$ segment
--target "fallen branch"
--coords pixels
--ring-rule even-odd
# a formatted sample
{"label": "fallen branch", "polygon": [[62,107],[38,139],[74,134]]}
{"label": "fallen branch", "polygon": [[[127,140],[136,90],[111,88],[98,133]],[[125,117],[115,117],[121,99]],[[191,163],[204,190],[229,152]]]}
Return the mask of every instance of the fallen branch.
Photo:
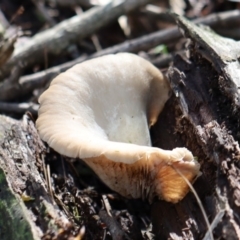
{"label": "fallen branch", "polygon": [[55,20],[51,17],[47,11],[47,10],[44,5],[45,4],[41,1],[36,0],[32,0],[32,2],[35,6],[39,16],[41,16],[42,19],[52,27],[52,26],[56,25],[56,24]]}
{"label": "fallen branch", "polygon": [[33,115],[37,115],[38,107],[39,107],[38,104],[32,103],[10,103],[0,102],[0,113],[4,113],[19,114],[23,115],[26,111],[28,111],[32,113]]}
{"label": "fallen branch", "polygon": [[[101,56],[108,54],[112,54],[120,52],[137,52],[143,50],[147,50],[152,48],[160,44],[168,43],[177,39],[182,36],[177,27],[175,27],[165,30],[161,30],[151,34],[131,40],[125,42],[105,49],[89,56],[83,56],[76,59],[60,65],[30,75],[24,76],[20,78],[19,83],[15,83],[10,86],[7,81],[6,84],[0,85],[0,101],[7,101],[12,100],[18,97],[23,96],[37,88],[43,87],[47,84],[57,75],[73,66],[86,60]],[[222,25],[228,26],[228,24],[237,23],[235,22],[240,21],[240,10],[235,10],[222,13],[209,15],[208,17],[196,19],[195,22],[205,24],[207,24],[212,27],[216,26],[218,27]],[[156,65],[160,65],[159,60]],[[7,88],[5,85],[7,84]]]}
{"label": "fallen branch", "polygon": [[47,2],[54,4],[58,6],[65,7],[73,7],[78,5],[83,7],[90,8],[94,6],[89,0],[67,0],[69,1],[63,0],[47,0]]}
{"label": "fallen branch", "polygon": [[66,49],[71,43],[79,41],[84,38],[92,34],[102,27],[105,26],[122,15],[137,8],[146,4],[152,0],[133,0],[129,1],[121,0],[115,0],[104,6],[99,6],[92,8],[81,15],[77,15],[58,24],[50,29],[44,31],[33,36],[31,40],[23,46],[16,48],[12,57],[5,66],[0,69],[0,74],[1,80],[8,75],[13,67],[13,66],[17,66],[23,69],[44,60],[44,54],[46,53],[49,55],[58,55]]}

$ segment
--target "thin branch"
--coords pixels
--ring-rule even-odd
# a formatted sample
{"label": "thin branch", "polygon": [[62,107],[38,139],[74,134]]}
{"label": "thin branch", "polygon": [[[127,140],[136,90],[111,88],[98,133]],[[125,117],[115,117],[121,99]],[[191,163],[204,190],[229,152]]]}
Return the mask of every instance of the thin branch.
{"label": "thin branch", "polygon": [[[49,70],[39,72],[34,74],[28,75],[21,77],[19,81],[19,86],[21,86],[17,88],[13,86],[12,88],[8,87],[9,88],[3,88],[0,84],[0,100],[5,101],[13,100],[13,98],[25,95],[31,92],[35,89],[43,87],[47,84],[56,76],[62,72],[66,71],[68,69],[76,64],[93,58],[98,56],[106,55],[102,53],[104,53],[108,51],[106,48],[105,50],[98,52],[100,54],[94,54],[87,57],[78,58],[76,62],[76,60],[54,67],[47,69]],[[172,59],[172,55],[170,54],[166,54],[168,55],[163,55],[152,61],[153,64],[160,68],[167,67],[168,67],[169,62],[170,63]],[[115,49],[113,48],[109,48],[109,52],[111,53],[110,49]],[[124,52],[124,49],[123,51],[119,50],[119,52]]]}
{"label": "thin branch", "polygon": [[47,0],[47,2],[52,3],[58,6],[65,7],[73,7],[78,5],[86,8],[90,8],[94,6],[89,0],[67,0],[69,1],[63,0]]}
{"label": "thin branch", "polygon": [[207,215],[207,214],[204,208],[201,200],[199,196],[198,195],[198,194],[191,183],[178,169],[173,166],[171,166],[182,178],[186,183],[196,199],[199,207],[203,215],[204,219],[205,222],[208,230],[209,235],[209,239],[212,240],[214,240],[213,234],[211,228]]}
{"label": "thin branch", "polygon": [[47,23],[51,26],[57,25],[56,24],[56,23],[54,19],[50,17],[48,13],[46,7],[45,9],[44,2],[42,1],[36,0],[32,0],[32,1],[36,8],[38,13],[45,21]]}
{"label": "thin branch", "polygon": [[32,103],[10,103],[0,102],[0,113],[4,113],[19,114],[23,115],[24,113],[28,111],[32,113],[33,115],[37,115],[38,108],[39,108],[38,104]]}
{"label": "thin branch", "polygon": [[44,31],[33,36],[26,45],[16,48],[12,57],[5,66],[1,68],[0,75],[1,79],[2,79],[9,74],[13,66],[18,66],[21,68],[25,68],[31,66],[36,63],[42,62],[44,58],[44,50],[48,52],[49,55],[58,55],[66,49],[71,43],[79,41],[84,38],[92,34],[102,27],[113,21],[122,15],[139,7],[151,2],[151,0],[133,0],[129,1],[119,0],[115,0],[104,6],[98,6],[90,9],[79,16],[77,15],[58,24],[50,29]]}
{"label": "thin branch", "polygon": [[112,238],[113,239],[118,240],[129,239],[129,238],[124,232],[121,227],[121,226],[114,217],[109,216],[107,212],[104,210],[100,210],[99,213],[99,215],[102,220],[107,226],[111,234]]}
{"label": "thin branch", "polygon": [[[74,65],[90,59],[108,54],[112,54],[120,52],[133,52],[135,53],[144,50],[148,50],[160,44],[168,43],[177,39],[182,36],[177,27],[176,26],[165,30],[158,31],[154,33],[138,38],[131,40],[125,42],[105,49],[89,56],[83,56],[76,59],[60,65],[30,75],[24,76],[20,78],[19,83],[12,84],[11,88],[8,83],[7,88],[0,84],[0,101],[8,101],[24,95],[33,91],[34,89],[43,87],[47,84],[57,75],[65,71]],[[240,21],[240,10],[235,10],[222,13],[209,15],[208,17],[196,19],[195,22],[209,25],[213,27],[225,24],[225,27],[234,22]],[[158,66],[164,65],[166,62],[171,60],[169,57],[167,60],[164,56],[160,62],[152,62]],[[165,63],[163,62],[165,58]]]}

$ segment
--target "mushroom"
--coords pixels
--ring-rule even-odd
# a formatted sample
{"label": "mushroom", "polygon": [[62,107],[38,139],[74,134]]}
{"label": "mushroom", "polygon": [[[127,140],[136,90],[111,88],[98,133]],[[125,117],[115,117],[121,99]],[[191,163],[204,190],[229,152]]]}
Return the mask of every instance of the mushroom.
{"label": "mushroom", "polygon": [[200,165],[195,161],[191,152],[185,148],[176,148],[171,151],[158,148],[151,146],[149,128],[156,123],[158,117],[170,95],[170,87],[167,80],[160,71],[149,62],[136,55],[128,53],[121,53],[114,55],[109,55],[83,62],[60,74],[51,82],[50,86],[39,98],[40,108],[36,125],[41,138],[45,141],[55,150],[61,154],[73,158],[80,158],[89,166],[108,187],[126,197],[147,199],[151,202],[154,196],[175,203],[182,199],[190,189],[178,171],[187,178],[190,182],[194,181],[199,173]]}

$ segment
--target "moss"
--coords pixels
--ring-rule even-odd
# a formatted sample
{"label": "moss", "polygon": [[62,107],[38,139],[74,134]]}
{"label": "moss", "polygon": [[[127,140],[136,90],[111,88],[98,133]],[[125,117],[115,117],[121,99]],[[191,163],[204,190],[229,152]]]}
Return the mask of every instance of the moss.
{"label": "moss", "polygon": [[5,174],[1,168],[0,169],[0,224],[0,240],[8,240],[12,239],[17,240],[24,240],[28,239],[29,240],[34,239],[29,222],[26,219],[26,215],[24,212],[25,210],[19,199],[13,194],[9,187],[6,179]]}

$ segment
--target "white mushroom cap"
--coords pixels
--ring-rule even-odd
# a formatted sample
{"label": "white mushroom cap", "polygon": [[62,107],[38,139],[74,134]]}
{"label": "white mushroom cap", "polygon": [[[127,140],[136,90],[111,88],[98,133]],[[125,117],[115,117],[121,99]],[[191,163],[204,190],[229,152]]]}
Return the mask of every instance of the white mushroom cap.
{"label": "white mushroom cap", "polygon": [[39,101],[40,105],[39,114],[36,125],[42,139],[58,152],[69,157],[83,159],[96,173],[104,183],[114,190],[127,197],[152,199],[155,195],[168,201],[176,202],[183,198],[189,187],[170,165],[176,165],[185,176],[191,181],[195,178],[199,171],[199,165],[193,158],[192,154],[186,148],[180,148],[169,151],[151,147],[151,142],[148,127],[154,124],[169,97],[170,89],[168,82],[161,72],[150,63],[136,55],[125,53],[120,54],[103,56],[77,65],[56,77],[52,82],[50,86],[40,97]]}

